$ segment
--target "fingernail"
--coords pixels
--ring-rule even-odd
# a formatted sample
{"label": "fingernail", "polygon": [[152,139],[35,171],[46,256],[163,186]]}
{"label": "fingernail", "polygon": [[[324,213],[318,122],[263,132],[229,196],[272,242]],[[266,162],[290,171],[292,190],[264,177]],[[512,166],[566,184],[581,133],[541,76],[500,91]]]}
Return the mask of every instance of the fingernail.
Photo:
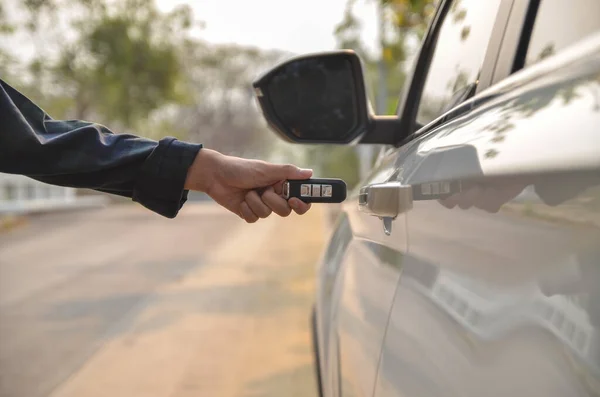
{"label": "fingernail", "polygon": [[313,172],[313,169],[307,169],[301,168],[300,171],[305,172]]}

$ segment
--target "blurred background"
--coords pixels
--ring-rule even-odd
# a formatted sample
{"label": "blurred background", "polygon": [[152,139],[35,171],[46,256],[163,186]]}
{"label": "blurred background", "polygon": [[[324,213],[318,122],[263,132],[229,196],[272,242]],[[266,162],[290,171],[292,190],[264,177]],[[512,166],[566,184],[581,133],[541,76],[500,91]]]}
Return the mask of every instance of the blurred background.
{"label": "blurred background", "polygon": [[[314,396],[316,392],[308,323],[313,299],[314,272],[336,211],[330,206],[315,206],[308,215],[284,220],[273,218],[250,226],[217,207],[205,196],[195,193],[175,221],[163,219],[127,201],[91,191],[54,187],[19,176],[0,174],[0,396],[279,396]],[[342,48],[355,49],[363,58],[373,107],[380,114],[393,114],[408,70],[434,8],[435,0],[278,0],[189,0],[3,0],[0,4],[0,77],[33,100],[55,119],[85,119],[103,124],[116,132],[130,132],[157,140],[166,135],[196,142],[228,154],[296,164],[315,169],[317,176],[344,178],[351,188],[366,174],[383,147],[301,146],[284,143],[269,132],[256,106],[250,84],[258,76],[282,60],[298,54]]]}

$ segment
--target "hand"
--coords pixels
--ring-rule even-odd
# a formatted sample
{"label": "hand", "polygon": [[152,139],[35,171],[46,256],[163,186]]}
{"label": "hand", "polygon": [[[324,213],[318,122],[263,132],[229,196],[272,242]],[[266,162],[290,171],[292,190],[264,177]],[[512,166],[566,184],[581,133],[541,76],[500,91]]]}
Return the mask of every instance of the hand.
{"label": "hand", "polygon": [[306,179],[312,177],[312,170],[301,169],[292,165],[279,165],[257,160],[250,160],[224,155],[209,149],[201,149],[188,172],[185,185],[186,189],[205,192],[219,204],[242,218],[249,223],[254,223],[260,218],[266,218],[273,212],[283,217],[289,216],[292,209],[298,214],[305,214],[311,206],[296,198],[285,200],[281,195],[283,181],[287,179]]}
{"label": "hand", "polygon": [[498,183],[494,184],[476,184],[468,187],[459,193],[453,195],[444,199],[438,200],[440,204],[449,209],[451,209],[457,206],[464,210],[474,207],[481,209],[490,213],[497,213],[503,205],[512,200],[524,190],[527,184],[519,183],[503,184]]}

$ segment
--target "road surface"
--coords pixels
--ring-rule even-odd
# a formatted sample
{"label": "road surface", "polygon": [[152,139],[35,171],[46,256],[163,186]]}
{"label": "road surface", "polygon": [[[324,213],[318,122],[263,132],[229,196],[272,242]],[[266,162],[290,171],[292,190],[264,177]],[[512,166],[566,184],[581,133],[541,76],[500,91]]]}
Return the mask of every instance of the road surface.
{"label": "road surface", "polygon": [[283,219],[274,217],[250,226],[210,203],[192,203],[174,220],[163,219],[136,205],[120,205],[98,210],[40,216],[7,233],[0,234],[0,397],[120,397],[237,396],[241,397],[316,396],[308,322],[313,297],[315,264],[322,249],[325,223],[317,207],[306,216]]}

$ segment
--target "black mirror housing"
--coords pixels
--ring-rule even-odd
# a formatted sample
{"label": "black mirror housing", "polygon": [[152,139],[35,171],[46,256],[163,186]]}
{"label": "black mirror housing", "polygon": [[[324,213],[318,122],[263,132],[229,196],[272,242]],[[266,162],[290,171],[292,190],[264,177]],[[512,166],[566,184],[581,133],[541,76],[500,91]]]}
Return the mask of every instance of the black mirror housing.
{"label": "black mirror housing", "polygon": [[287,141],[302,143],[330,143],[341,144],[353,142],[369,144],[396,144],[408,135],[408,129],[397,116],[375,116],[370,111],[366,92],[361,60],[355,52],[350,50],[341,50],[307,55],[290,59],[272,69],[253,83],[256,97],[265,118],[271,129]]}
{"label": "black mirror housing", "polygon": [[368,131],[371,122],[361,62],[357,54],[350,49],[306,55],[290,59],[277,66],[255,81],[253,85],[258,102],[270,127],[282,137],[289,141],[304,143],[349,143]]}

